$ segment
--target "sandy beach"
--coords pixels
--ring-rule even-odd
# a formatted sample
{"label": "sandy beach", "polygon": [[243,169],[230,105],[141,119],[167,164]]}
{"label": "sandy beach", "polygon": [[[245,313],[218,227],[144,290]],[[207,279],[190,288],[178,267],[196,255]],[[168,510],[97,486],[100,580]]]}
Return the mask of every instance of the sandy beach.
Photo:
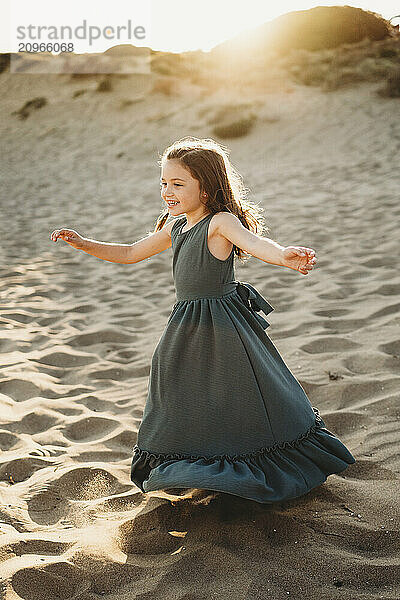
{"label": "sandy beach", "polygon": [[[400,598],[400,529],[399,482],[400,476],[399,339],[400,277],[398,267],[399,218],[398,185],[400,140],[399,99],[379,96],[382,80],[362,81],[331,90],[296,82],[286,71],[272,70],[269,75],[246,86],[216,87],[154,72],[109,76],[109,91],[97,90],[103,75],[0,73],[2,161],[0,297],[1,301],[0,374],[0,597],[5,600],[112,599],[161,600],[262,599],[355,600]],[[131,456],[146,397],[151,356],[175,300],[172,273],[172,249],[132,265],[107,263],[48,238],[55,228],[71,227],[87,238],[130,244],[152,231],[161,208],[158,157],[169,143],[186,135],[215,138],[230,147],[232,162],[243,176],[251,198],[262,205],[269,236],[283,245],[303,245],[317,250],[318,264],[308,276],[252,258],[245,265],[235,264],[237,279],[251,282],[275,308],[267,332],[327,424],[356,457],[356,463],[301,498],[271,507],[222,493],[193,489],[182,495],[163,492],[142,493],[129,479]],[[253,115],[253,125],[245,135],[222,139],[215,134],[213,120],[229,106]],[[35,97],[47,99],[41,106],[26,108],[27,116],[15,113]]]}

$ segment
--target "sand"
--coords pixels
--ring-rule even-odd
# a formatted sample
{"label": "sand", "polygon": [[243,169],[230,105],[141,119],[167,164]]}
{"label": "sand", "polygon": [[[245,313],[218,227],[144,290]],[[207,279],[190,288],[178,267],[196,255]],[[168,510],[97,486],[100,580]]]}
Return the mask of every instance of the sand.
{"label": "sand", "polygon": [[[114,79],[110,93],[95,92],[99,78],[71,79],[69,75],[33,75],[4,73],[0,76],[2,160],[0,295],[1,299],[0,374],[0,566],[2,598],[7,600],[110,599],[164,600],[255,599],[355,600],[400,598],[399,418],[400,278],[398,267],[399,216],[398,185],[400,139],[399,100],[377,97],[379,83],[363,83],[330,93],[288,82],[265,93],[248,89],[211,91],[174,79],[171,94],[162,92],[165,79],[153,73]],[[258,124],[244,137],[224,140],[255,201],[263,206],[269,236],[284,245],[303,245],[316,249],[318,264],[308,276],[252,258],[244,265],[236,264],[237,279],[251,282],[274,306],[268,333],[331,431],[339,436],[356,458],[356,463],[302,497],[271,507],[219,492],[191,490],[182,495],[163,492],[142,493],[130,482],[130,460],[145,401],[151,356],[174,302],[171,249],[134,265],[108,263],[48,238],[55,228],[70,227],[96,240],[132,243],[152,230],[161,207],[158,159],[165,146],[186,134],[217,139],[206,119],[226,101],[251,103],[257,110]],[[10,114],[35,97],[46,97],[47,103],[22,119]]]}

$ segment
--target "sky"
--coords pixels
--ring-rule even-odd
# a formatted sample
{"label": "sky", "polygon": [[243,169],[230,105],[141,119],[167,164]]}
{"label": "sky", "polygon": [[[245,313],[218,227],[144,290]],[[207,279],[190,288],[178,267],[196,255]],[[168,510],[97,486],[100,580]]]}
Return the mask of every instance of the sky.
{"label": "sky", "polygon": [[[304,10],[317,6],[330,6],[349,5],[376,12],[388,19],[400,14],[400,0],[366,0],[355,3],[327,1],[282,0],[278,3],[265,0],[247,0],[241,3],[230,0],[178,0],[117,0],[107,4],[92,0],[69,0],[66,4],[50,0],[2,0],[2,18],[0,24],[0,52],[18,51],[20,42],[50,42],[46,34],[49,26],[76,28],[81,25],[81,37],[73,36],[74,52],[101,52],[114,45],[131,42],[134,46],[147,46],[157,50],[180,52],[199,49],[206,51],[243,31],[256,27],[285,13],[297,10]],[[116,33],[117,26],[121,26],[119,39]],[[392,20],[393,24],[400,24],[400,18]],[[38,34],[39,25],[43,27],[40,38]],[[89,36],[89,26],[93,28],[93,35]],[[34,25],[33,29],[28,30],[28,25]],[[87,25],[84,31],[84,19]],[[131,30],[128,37],[128,26]]]}

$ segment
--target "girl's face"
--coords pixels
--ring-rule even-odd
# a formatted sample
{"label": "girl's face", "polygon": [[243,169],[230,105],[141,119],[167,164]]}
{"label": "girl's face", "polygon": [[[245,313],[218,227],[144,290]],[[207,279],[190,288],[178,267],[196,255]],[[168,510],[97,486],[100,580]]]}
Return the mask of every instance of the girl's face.
{"label": "girl's face", "polygon": [[160,182],[161,192],[161,196],[168,207],[169,213],[175,216],[184,213],[196,212],[199,208],[203,209],[204,205],[200,199],[200,187],[199,183],[182,164],[178,159],[168,159],[163,162]]}

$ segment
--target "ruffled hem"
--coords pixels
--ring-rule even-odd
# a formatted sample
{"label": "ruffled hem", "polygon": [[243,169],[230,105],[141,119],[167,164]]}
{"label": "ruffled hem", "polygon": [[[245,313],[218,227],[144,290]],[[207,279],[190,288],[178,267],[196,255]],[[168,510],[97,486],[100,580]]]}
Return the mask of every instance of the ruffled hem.
{"label": "ruffled hem", "polygon": [[335,435],[327,430],[317,408],[313,407],[315,422],[309,429],[292,441],[286,441],[245,454],[204,456],[175,453],[170,454],[156,453],[134,446],[131,470],[131,480],[144,492],[174,488],[193,488],[213,490],[232,494],[248,499],[264,503],[280,502],[301,496],[325,481],[330,474],[339,473],[355,462],[353,455]]}

